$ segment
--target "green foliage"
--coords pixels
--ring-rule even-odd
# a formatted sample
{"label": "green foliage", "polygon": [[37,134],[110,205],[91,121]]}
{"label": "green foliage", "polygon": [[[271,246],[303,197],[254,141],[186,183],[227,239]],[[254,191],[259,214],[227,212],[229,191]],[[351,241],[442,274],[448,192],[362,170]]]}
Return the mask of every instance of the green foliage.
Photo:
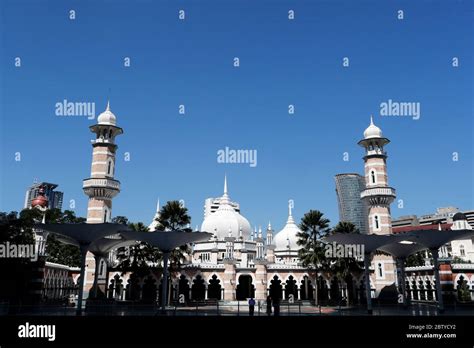
{"label": "green foliage", "polygon": [[418,252],[412,255],[408,256],[405,262],[405,267],[415,267],[424,266],[425,264],[425,256],[424,258],[425,253],[423,250],[422,252]]}
{"label": "green foliage", "polygon": [[317,269],[326,269],[328,265],[325,256],[325,249],[323,244],[320,239],[329,233],[329,220],[325,218],[323,213],[317,210],[311,210],[303,216],[299,225],[301,232],[297,234],[298,239],[297,244],[303,247],[299,251],[299,257],[304,266],[312,266]]}
{"label": "green foliage", "polygon": [[360,234],[360,232],[353,223],[344,221],[340,221],[332,230],[331,232],[334,233],[345,233]]}
{"label": "green foliage", "polygon": [[458,281],[457,284],[457,291],[458,299],[461,301],[471,301],[471,298],[469,286],[468,282],[464,279],[464,276],[461,276]]}

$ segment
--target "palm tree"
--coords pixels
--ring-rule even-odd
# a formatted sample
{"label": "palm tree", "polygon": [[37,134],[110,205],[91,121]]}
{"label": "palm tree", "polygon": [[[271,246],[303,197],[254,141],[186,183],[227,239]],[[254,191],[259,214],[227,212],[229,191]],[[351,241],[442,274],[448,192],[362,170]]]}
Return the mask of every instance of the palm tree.
{"label": "palm tree", "polygon": [[[160,231],[175,231],[180,230],[184,233],[193,231],[189,227],[192,219],[188,213],[188,209],[182,205],[179,201],[175,200],[173,201],[168,201],[161,209],[159,215],[156,220],[158,223],[156,229]],[[171,297],[171,281],[169,281],[174,273],[179,270],[182,262],[185,258],[185,254],[190,254],[191,250],[188,245],[183,245],[171,251],[169,258],[169,264],[168,281],[166,302],[167,304]]]}
{"label": "palm tree", "polygon": [[157,226],[157,230],[166,231],[180,230],[191,231],[188,226],[191,222],[191,218],[188,213],[188,209],[182,205],[179,201],[173,200],[175,201],[169,201],[160,209],[159,217],[155,220],[160,224]]}
{"label": "palm tree", "polygon": [[[323,213],[317,210],[309,210],[303,217],[299,226],[301,231],[297,235],[298,239],[297,244],[303,247],[299,251],[299,257],[305,267],[311,266],[315,269],[316,277],[319,270],[325,271],[327,268],[327,264],[325,256],[325,250],[324,245],[321,241],[322,237],[329,233],[329,219],[325,218]],[[316,280],[315,285],[316,292],[315,297],[316,302],[318,298],[317,289],[317,282]]]}
{"label": "palm tree", "polygon": [[332,235],[334,233],[345,233],[360,234],[360,232],[353,223],[345,221],[340,221],[331,231]]}
{"label": "palm tree", "polygon": [[[148,243],[142,242],[137,243],[137,244],[126,247],[119,248],[117,254],[118,265],[117,268],[122,271],[122,273],[130,272],[142,276],[147,275],[151,267],[159,263],[161,259],[161,253],[158,248],[150,246]],[[148,228],[141,222],[136,223],[128,223],[128,226],[134,231],[142,233],[148,233]],[[129,222],[126,218],[121,221]]]}
{"label": "palm tree", "polygon": [[[335,258],[329,260],[329,269],[331,273],[336,275],[337,278],[346,280],[347,286],[352,288],[348,292],[353,292],[354,290],[351,276],[354,273],[359,273],[362,271],[363,261],[357,260],[354,256],[349,258]],[[338,233],[353,234],[360,234],[360,232],[354,224],[350,222],[345,221],[341,221],[329,232],[332,234]]]}

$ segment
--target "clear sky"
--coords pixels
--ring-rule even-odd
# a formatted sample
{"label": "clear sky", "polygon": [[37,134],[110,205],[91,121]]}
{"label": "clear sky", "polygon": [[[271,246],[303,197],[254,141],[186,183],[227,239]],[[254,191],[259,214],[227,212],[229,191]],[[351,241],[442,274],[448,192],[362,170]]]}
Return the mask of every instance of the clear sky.
{"label": "clear sky", "polygon": [[[299,220],[308,209],[321,209],[336,224],[338,217],[334,175],[346,172],[363,172],[363,150],[357,144],[372,115],[391,142],[387,147],[389,183],[404,202],[403,210],[392,205],[392,216],[429,213],[444,205],[473,210],[473,9],[473,1],[290,1],[276,0],[208,1],[47,1],[0,0],[1,21],[0,120],[1,132],[0,211],[21,210],[25,191],[34,179],[56,183],[64,193],[64,209],[73,198],[77,215],[86,216],[87,198],[82,191],[82,179],[89,177],[93,135],[87,127],[96,122],[85,117],[56,117],[55,104],[64,100],[96,103],[96,115],[104,110],[109,95],[112,110],[125,133],[118,138],[116,177],[122,183],[122,191],[114,200],[113,215],[126,215],[131,221],[151,222],[157,200],[184,199],[192,217],[192,226],[202,223],[204,199],[222,195],[224,172],[228,177],[230,199],[240,202],[242,212],[253,225],[266,225],[269,219],[278,231],[286,221],[288,199],[295,201],[294,216]],[[421,118],[380,116],[380,103],[390,100],[421,103]],[[217,150],[226,148],[257,150],[257,166],[217,163]],[[186,20],[178,20],[178,10],[185,10]],[[178,105],[185,104],[186,115],[178,114]],[[459,57],[459,68],[452,67],[452,57]],[[295,115],[288,115],[288,104],[295,105]],[[295,10],[295,20],[288,20],[288,10]],[[76,10],[76,20],[69,20],[69,10]],[[124,67],[124,57],[131,57],[131,67]],[[349,57],[349,67],[342,67],[342,57]],[[233,67],[234,57],[240,58],[240,68]],[[399,9],[404,10],[404,20],[396,18]],[[21,57],[21,67],[15,67],[15,57]],[[124,161],[124,152],[130,152],[131,161]],[[343,152],[348,152],[350,161],[343,161]],[[21,161],[15,161],[15,152],[21,153]],[[458,152],[459,160],[453,162],[453,152]]]}

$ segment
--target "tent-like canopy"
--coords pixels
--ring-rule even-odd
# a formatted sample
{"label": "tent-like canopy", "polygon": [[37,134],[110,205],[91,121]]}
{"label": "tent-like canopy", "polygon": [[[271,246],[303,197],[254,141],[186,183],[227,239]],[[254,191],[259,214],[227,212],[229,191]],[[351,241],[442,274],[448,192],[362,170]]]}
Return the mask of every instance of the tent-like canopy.
{"label": "tent-like canopy", "polygon": [[[338,233],[324,238],[323,241],[329,243],[334,242],[345,245],[350,244],[357,244],[364,245],[364,263],[365,267],[364,271],[366,284],[367,302],[368,313],[372,313],[372,307],[370,289],[369,271],[370,261],[370,254],[377,250],[388,253],[399,259],[404,259],[410,255],[422,250],[428,249],[432,252],[434,265],[434,270],[437,293],[438,302],[440,313],[444,310],[439,274],[438,255],[438,249],[444,245],[454,240],[469,238],[474,236],[474,230],[457,230],[441,231],[437,229],[432,229],[428,230],[415,230],[404,233],[387,235]],[[401,263],[401,271],[404,275],[404,263]],[[404,295],[404,303],[405,301],[405,292]],[[404,289],[404,281],[402,286]]]}
{"label": "tent-like canopy", "polygon": [[170,253],[176,248],[182,245],[195,242],[209,240],[212,234],[207,232],[189,232],[176,230],[174,231],[165,231],[143,232],[127,231],[129,232],[121,232],[121,235],[130,240],[135,240],[145,242],[160,249],[163,253],[163,279],[161,297],[161,306],[163,311],[165,310],[167,301],[168,263]]}
{"label": "tent-like canopy", "polygon": [[80,275],[79,292],[77,308],[77,314],[80,315],[82,310],[83,291],[84,283],[87,251],[97,242],[95,245],[96,251],[100,251],[100,245],[104,246],[107,242],[102,243],[97,241],[104,238],[104,237],[116,235],[122,231],[129,231],[130,229],[126,225],[113,223],[105,223],[95,224],[82,223],[78,224],[35,224],[34,228],[40,229],[55,234],[61,242],[78,246],[80,248],[81,256],[81,268]]}

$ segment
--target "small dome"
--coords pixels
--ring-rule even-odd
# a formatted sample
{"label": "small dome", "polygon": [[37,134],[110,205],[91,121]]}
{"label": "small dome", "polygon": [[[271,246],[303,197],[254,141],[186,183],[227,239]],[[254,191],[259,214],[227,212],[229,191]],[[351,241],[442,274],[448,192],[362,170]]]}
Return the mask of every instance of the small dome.
{"label": "small dome", "polygon": [[457,212],[453,217],[453,221],[458,221],[467,220],[467,217],[461,212]]}
{"label": "small dome", "polygon": [[98,123],[98,124],[105,125],[111,125],[115,126],[116,124],[116,116],[111,112],[109,103],[108,101],[106,110],[99,115],[97,119]]}
{"label": "small dome", "polygon": [[297,234],[301,232],[301,231],[295,222],[292,216],[291,211],[291,207],[289,211],[289,216],[286,224],[282,230],[276,234],[273,239],[273,243],[275,246],[275,252],[297,251],[303,247],[297,244],[298,238]]}
{"label": "small dome", "polygon": [[33,199],[31,203],[32,208],[38,207],[43,208],[47,207],[48,205],[48,198],[44,196],[44,188],[42,187],[41,186],[38,192],[38,196]]}
{"label": "small dome", "polygon": [[371,122],[369,126],[364,132],[364,137],[365,139],[374,138],[381,138],[383,137],[382,132],[380,128],[374,125],[372,115],[371,118]]}

